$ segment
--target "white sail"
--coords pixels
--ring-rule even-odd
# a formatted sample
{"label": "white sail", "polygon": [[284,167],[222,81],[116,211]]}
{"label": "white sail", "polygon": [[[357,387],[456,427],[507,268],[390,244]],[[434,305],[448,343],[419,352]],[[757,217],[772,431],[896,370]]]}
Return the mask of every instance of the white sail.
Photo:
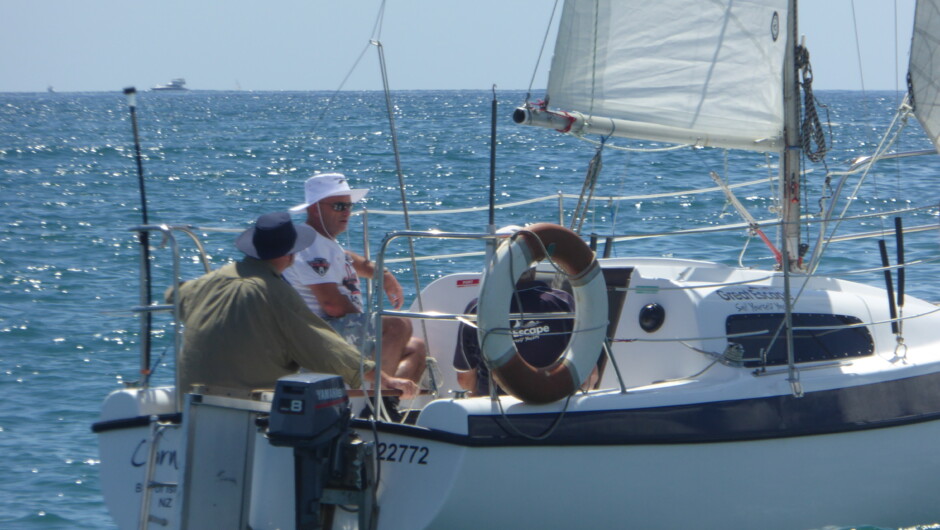
{"label": "white sail", "polygon": [[783,143],[783,103],[782,76],[786,39],[786,0],[712,0],[693,2],[674,0],[599,0],[566,2],[561,22],[550,74],[547,97],[550,108],[585,115],[586,124],[598,124],[597,132],[650,140],[777,152]]}
{"label": "white sail", "polygon": [[911,91],[915,114],[935,146],[940,152],[940,0],[919,0],[916,7],[909,68]]}

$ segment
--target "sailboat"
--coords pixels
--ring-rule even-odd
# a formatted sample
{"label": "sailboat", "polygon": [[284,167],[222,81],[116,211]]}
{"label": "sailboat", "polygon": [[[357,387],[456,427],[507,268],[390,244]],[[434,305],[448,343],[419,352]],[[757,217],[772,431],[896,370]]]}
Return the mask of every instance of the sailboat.
{"label": "sailboat", "polygon": [[[579,135],[623,136],[662,143],[777,153],[780,158],[781,206],[777,242],[763,232],[769,227],[747,220],[746,227],[763,236],[776,265],[763,270],[679,258],[599,258],[574,230],[543,222],[509,234],[404,231],[388,234],[375,260],[382,267],[388,243],[408,238],[477,239],[491,246],[483,271],[443,276],[421,290],[420,301],[407,311],[390,311],[375,297],[373,312],[421,319],[433,361],[428,391],[413,403],[401,422],[391,422],[381,410],[359,419],[371,390],[346,389],[328,374],[297,374],[242,400],[201,390],[141,386],[119,389],[107,397],[95,429],[100,438],[102,488],[109,510],[120,528],[526,528],[814,528],[860,524],[896,527],[940,520],[940,453],[933,444],[940,432],[940,308],[903,292],[903,283],[880,288],[816,274],[816,258],[801,239],[801,120],[800,89],[807,90],[805,51],[799,43],[795,2],[782,0],[695,2],[695,20],[680,20],[688,1],[632,2],[611,0],[564,4],[546,98],[515,110],[515,121]],[[533,264],[540,275],[558,279],[575,297],[572,339],[556,364],[538,370],[520,358],[509,331],[511,284]],[[911,108],[940,150],[935,73],[940,2],[918,1],[910,66]],[[451,364],[459,322],[474,322],[493,377],[510,394],[472,397],[462,393]],[[194,231],[163,226],[139,227],[175,240],[174,229],[195,238]],[[473,298],[479,298],[479,316],[463,314]],[[885,271],[903,271],[901,259]],[[584,387],[595,369],[600,380]]]}

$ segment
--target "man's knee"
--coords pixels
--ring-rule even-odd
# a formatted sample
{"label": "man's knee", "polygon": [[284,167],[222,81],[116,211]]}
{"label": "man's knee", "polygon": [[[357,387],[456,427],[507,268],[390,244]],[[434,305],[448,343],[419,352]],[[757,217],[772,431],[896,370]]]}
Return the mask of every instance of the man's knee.
{"label": "man's knee", "polygon": [[418,355],[422,355],[426,354],[427,350],[425,341],[420,338],[416,337],[411,337],[407,345],[406,349],[410,352]]}
{"label": "man's knee", "polygon": [[399,317],[386,317],[388,316],[382,318],[382,331],[383,335],[395,336],[407,339],[411,336],[413,329],[411,322],[407,319]]}

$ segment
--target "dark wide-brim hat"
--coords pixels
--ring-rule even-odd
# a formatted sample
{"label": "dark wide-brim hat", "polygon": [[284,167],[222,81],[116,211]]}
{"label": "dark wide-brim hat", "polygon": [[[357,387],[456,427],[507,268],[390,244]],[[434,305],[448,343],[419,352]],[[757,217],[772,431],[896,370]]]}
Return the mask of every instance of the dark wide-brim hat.
{"label": "dark wide-brim hat", "polygon": [[260,216],[253,227],[240,234],[235,241],[236,247],[248,256],[264,260],[273,259],[295,253],[308,247],[313,243],[317,236],[316,231],[311,227],[305,224],[293,224],[289,212],[278,212]]}

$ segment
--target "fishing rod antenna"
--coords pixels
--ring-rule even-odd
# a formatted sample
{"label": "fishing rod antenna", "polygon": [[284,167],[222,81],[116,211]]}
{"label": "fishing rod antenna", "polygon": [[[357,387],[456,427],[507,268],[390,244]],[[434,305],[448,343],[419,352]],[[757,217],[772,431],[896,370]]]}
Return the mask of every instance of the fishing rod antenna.
{"label": "fishing rod antenna", "polygon": [[144,388],[148,386],[151,373],[150,363],[151,355],[151,345],[152,315],[149,309],[152,304],[152,282],[149,246],[149,233],[144,227],[149,224],[142,158],[136,112],[136,90],[134,86],[124,88],[123,92],[127,99],[134,138],[135,155],[141,204],[142,221],[144,226],[138,232],[138,237],[141,247],[141,272],[142,276],[141,293],[141,305],[146,308],[141,323],[141,362],[140,371],[142,378],[141,383]]}

